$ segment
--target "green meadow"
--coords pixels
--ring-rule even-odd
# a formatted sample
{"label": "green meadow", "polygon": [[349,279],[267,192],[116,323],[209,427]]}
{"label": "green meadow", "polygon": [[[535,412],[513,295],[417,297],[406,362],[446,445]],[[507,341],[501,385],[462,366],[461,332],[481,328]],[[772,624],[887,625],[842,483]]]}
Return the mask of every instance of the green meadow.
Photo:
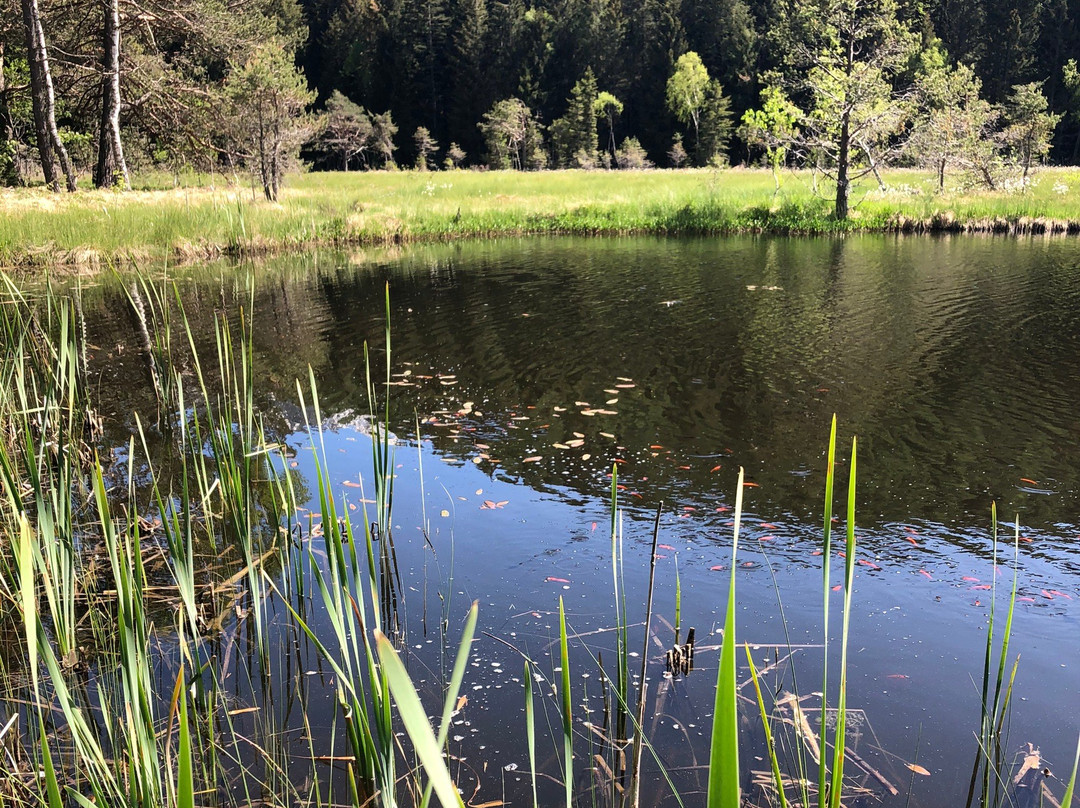
{"label": "green meadow", "polygon": [[0,263],[7,266],[62,264],[91,267],[106,262],[136,263],[154,260],[194,261],[225,255],[256,255],[317,246],[344,246],[539,234],[611,235],[634,234],[690,235],[736,233],[819,234],[842,232],[1080,232],[1080,169],[1041,170],[1027,189],[983,190],[957,187],[955,177],[940,194],[931,174],[912,170],[889,171],[883,191],[871,177],[855,190],[853,217],[843,223],[831,218],[831,188],[807,172],[784,173],[777,193],[771,172],[756,169],[631,171],[313,173],[292,177],[277,203],[266,202],[252,186],[203,175],[183,177],[177,188],[172,177],[152,175],[135,180],[137,190],[126,192],[87,190],[64,196],[40,188],[0,190]]}

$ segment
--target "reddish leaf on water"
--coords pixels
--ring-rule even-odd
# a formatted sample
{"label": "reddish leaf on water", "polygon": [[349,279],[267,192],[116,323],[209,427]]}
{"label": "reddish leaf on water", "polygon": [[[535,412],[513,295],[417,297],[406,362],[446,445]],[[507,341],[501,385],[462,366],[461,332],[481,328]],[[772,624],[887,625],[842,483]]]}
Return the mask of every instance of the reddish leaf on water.
{"label": "reddish leaf on water", "polygon": [[857,563],[870,568],[877,570],[881,569],[879,565],[864,559],[857,559]]}
{"label": "reddish leaf on water", "polygon": [[969,587],[970,590],[989,590],[993,587],[987,584],[980,584]]}
{"label": "reddish leaf on water", "polygon": [[667,557],[668,556],[662,554],[656,553],[658,554],[654,554],[654,558],[657,559],[666,559]]}
{"label": "reddish leaf on water", "polygon": [[537,462],[542,460],[542,456],[532,456],[524,458],[522,462],[526,463],[530,463]]}
{"label": "reddish leaf on water", "polygon": [[683,506],[683,510],[688,512],[695,511],[696,511],[696,507],[694,506]]}
{"label": "reddish leaf on water", "polygon": [[1021,477],[1020,480],[1022,482],[1028,483],[1032,485],[1038,485],[1037,481],[1029,478],[1023,477]]}
{"label": "reddish leaf on water", "polygon": [[1052,594],[1048,591],[1044,589],[1040,592],[1046,599],[1053,600],[1054,598]]}
{"label": "reddish leaf on water", "polygon": [[744,487],[751,487],[756,488],[761,486],[755,482],[745,482],[743,483]]}
{"label": "reddish leaf on water", "polygon": [[916,764],[906,763],[906,767],[915,773],[924,776],[929,776],[931,775],[930,771],[929,771],[920,765]]}
{"label": "reddish leaf on water", "polygon": [[710,473],[713,473],[721,469],[723,467],[720,465],[715,465],[710,471]]}
{"label": "reddish leaf on water", "polygon": [[362,487],[360,483],[349,480],[345,480],[342,484],[347,487],[356,488],[360,488]]}
{"label": "reddish leaf on water", "polygon": [[597,528],[597,522],[593,521],[591,527],[592,531],[595,531]]}
{"label": "reddish leaf on water", "polygon": [[731,508],[727,506],[720,506],[715,508],[716,512],[718,512],[723,513],[731,510]]}
{"label": "reddish leaf on water", "polygon": [[546,582],[571,583],[568,579],[550,576],[545,579]]}
{"label": "reddish leaf on water", "polygon": [[490,500],[485,500],[482,505],[480,509],[496,509],[497,505],[494,501]]}
{"label": "reddish leaf on water", "polygon": [[623,491],[627,490],[627,486],[621,484],[617,484],[616,486],[617,490]]}
{"label": "reddish leaf on water", "polygon": [[915,534],[917,535],[917,531],[913,528],[909,526],[904,526],[904,530],[910,533]]}
{"label": "reddish leaf on water", "polygon": [[819,556],[822,555],[822,551],[820,550],[815,550],[811,552],[811,555],[815,556]]}
{"label": "reddish leaf on water", "polygon": [[658,548],[670,551],[674,551],[675,549],[674,547],[666,544],[657,544]]}
{"label": "reddish leaf on water", "polygon": [[837,552],[838,556],[842,558],[846,558],[846,554],[845,551],[841,550]]}
{"label": "reddish leaf on water", "polygon": [[636,492],[630,492],[630,496],[636,497],[637,498],[642,499],[643,497],[640,493]]}
{"label": "reddish leaf on water", "polygon": [[972,582],[978,582],[980,579],[976,577],[968,576],[963,576],[962,579],[963,581]]}
{"label": "reddish leaf on water", "polygon": [[1073,600],[1071,596],[1063,592],[1054,589],[1049,591],[1053,594],[1065,598],[1069,600]]}
{"label": "reddish leaf on water", "polygon": [[831,587],[832,591],[839,591],[842,589],[842,585],[838,584]]}
{"label": "reddish leaf on water", "polygon": [[1030,538],[1021,536],[1020,538],[1019,536],[1019,541],[1026,543],[1031,543],[1034,541]]}
{"label": "reddish leaf on water", "polygon": [[774,524],[766,522],[762,522],[760,526],[764,529],[770,530],[774,530],[777,526]]}
{"label": "reddish leaf on water", "polygon": [[918,546],[918,542],[914,539],[908,536],[903,537],[914,546]]}
{"label": "reddish leaf on water", "polygon": [[762,541],[772,541],[774,540],[774,536],[770,535],[764,535],[766,536],[762,536],[757,540]]}
{"label": "reddish leaf on water", "polygon": [[655,445],[650,445],[649,449],[657,450],[665,448],[664,446],[657,444],[653,444]]}
{"label": "reddish leaf on water", "polygon": [[722,565],[715,565],[710,567],[710,571],[720,571],[726,568]]}
{"label": "reddish leaf on water", "polygon": [[1026,596],[1025,596],[1015,598],[1019,602],[1023,602],[1032,603],[1036,602],[1034,598]]}
{"label": "reddish leaf on water", "polygon": [[932,580],[932,575],[927,571],[921,568],[918,572],[928,578]]}
{"label": "reddish leaf on water", "polygon": [[504,501],[499,501],[495,503],[495,507],[498,508],[502,508],[506,505],[507,505],[509,501],[507,500],[502,500]]}
{"label": "reddish leaf on water", "polygon": [[910,679],[910,675],[900,674],[890,674],[885,677],[891,679]]}
{"label": "reddish leaf on water", "polygon": [[689,470],[691,467],[688,465],[680,465],[676,468],[683,470]]}

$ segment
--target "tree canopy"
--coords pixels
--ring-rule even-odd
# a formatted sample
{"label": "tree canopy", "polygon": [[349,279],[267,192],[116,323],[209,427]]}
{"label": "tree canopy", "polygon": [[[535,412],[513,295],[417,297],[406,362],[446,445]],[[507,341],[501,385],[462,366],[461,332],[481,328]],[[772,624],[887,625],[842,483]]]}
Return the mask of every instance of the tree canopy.
{"label": "tree canopy", "polygon": [[[951,176],[998,184],[1015,172],[1022,183],[1040,161],[1080,161],[1080,0],[528,0],[251,0],[239,8],[223,0],[0,0],[0,183],[40,182],[72,188],[83,177],[99,185],[124,187],[131,172],[148,168],[253,173],[272,197],[281,170],[301,156],[316,168],[355,170],[396,166],[590,167],[764,162],[778,174],[786,164],[812,166],[846,189],[858,175],[895,162],[932,167],[942,183]],[[838,193],[837,215],[847,214],[846,193]],[[260,125],[273,142],[251,139]]]}

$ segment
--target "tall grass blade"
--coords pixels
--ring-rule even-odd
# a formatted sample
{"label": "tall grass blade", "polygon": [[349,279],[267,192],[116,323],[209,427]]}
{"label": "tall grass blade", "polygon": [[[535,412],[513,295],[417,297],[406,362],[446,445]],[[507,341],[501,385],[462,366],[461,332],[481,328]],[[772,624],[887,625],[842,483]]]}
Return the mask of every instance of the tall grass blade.
{"label": "tall grass blade", "polygon": [[[419,697],[409,675],[388,638],[382,632],[376,631],[376,645],[380,663],[390,690],[397,705],[402,721],[443,808],[462,807],[464,803],[443,758],[441,746],[436,738]],[[467,658],[476,623],[477,606],[474,602],[464,629],[459,652],[459,659],[463,655]],[[458,688],[452,684],[445,696],[444,714],[452,710],[458,695]],[[383,804],[392,804],[384,794]],[[456,684],[460,686],[460,676]]]}
{"label": "tall grass blade", "polygon": [[857,439],[853,438],[850,465],[847,506],[845,560],[844,585],[844,606],[841,642],[840,681],[834,742],[834,752],[829,794],[830,808],[839,808],[842,794],[843,778],[846,744],[846,718],[847,672],[848,645],[856,547],[855,524],[855,504],[857,465]]}
{"label": "tall grass blade", "polygon": [[1078,738],[1077,749],[1074,758],[1074,762],[1071,774],[1066,786],[1066,790],[1061,803],[1062,808],[1071,808],[1078,772],[1078,768],[1080,768],[1080,738]]}
{"label": "tall grass blade", "polygon": [[565,766],[564,776],[566,808],[571,808],[573,799],[573,722],[570,686],[570,673],[567,630],[563,599],[560,595],[559,608],[560,637],[561,683],[561,696],[563,731]]}
{"label": "tall grass blade", "polygon": [[195,808],[195,794],[190,730],[189,725],[187,703],[187,695],[185,691],[183,669],[181,669],[180,680],[179,735],[179,748],[177,765],[178,771],[177,794],[177,808]]}
{"label": "tall grass blade", "polygon": [[766,710],[757,670],[748,644],[745,649],[752,682],[755,690],[756,698],[765,736],[767,753],[779,802],[780,808],[786,808],[787,802],[783,780],[780,769],[769,719],[769,715]]}
{"label": "tall grass blade", "polygon": [[740,804],[740,782],[737,695],[735,614],[736,594],[736,562],[743,504],[744,480],[744,469],[740,468],[734,515],[734,525],[727,606],[715,696],[710,751],[707,808],[737,808]]}
{"label": "tall grass blade", "polygon": [[533,808],[539,808],[537,792],[537,776],[535,748],[535,720],[534,693],[531,667],[527,658],[524,663],[524,676],[526,691],[525,703],[526,737],[530,769],[530,774],[533,802]]}
{"label": "tall grass blade", "polygon": [[[831,550],[831,534],[835,471],[835,458],[837,418],[834,413],[831,423],[827,455],[823,531],[823,663],[821,707],[819,730],[819,738],[824,739],[826,735],[828,692],[829,634],[830,588]],[[822,761],[819,767],[818,790],[818,803],[821,808],[825,807],[827,796],[827,768]]]}

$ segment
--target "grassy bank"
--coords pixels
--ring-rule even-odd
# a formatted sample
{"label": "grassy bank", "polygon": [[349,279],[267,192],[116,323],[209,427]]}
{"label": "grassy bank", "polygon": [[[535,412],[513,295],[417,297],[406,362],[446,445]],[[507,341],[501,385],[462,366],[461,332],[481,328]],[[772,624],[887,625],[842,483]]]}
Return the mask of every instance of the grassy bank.
{"label": "grassy bank", "polygon": [[897,171],[886,176],[888,191],[866,183],[853,195],[857,205],[849,222],[833,221],[829,200],[815,191],[809,173],[786,174],[781,192],[774,196],[772,175],[766,171],[737,169],[634,172],[393,172],[310,174],[293,178],[278,204],[265,202],[248,186],[211,185],[208,178],[193,178],[185,188],[158,189],[153,178],[131,193],[86,190],[67,197],[36,189],[0,190],[0,264],[9,266],[54,264],[93,265],[106,260],[196,260],[224,255],[259,254],[323,245],[364,245],[412,241],[537,234],[577,234],[581,235],[754,233],[819,234],[847,231],[934,232],[1080,233],[1080,169],[1041,170],[1028,191],[935,191],[934,179],[923,172]]}

